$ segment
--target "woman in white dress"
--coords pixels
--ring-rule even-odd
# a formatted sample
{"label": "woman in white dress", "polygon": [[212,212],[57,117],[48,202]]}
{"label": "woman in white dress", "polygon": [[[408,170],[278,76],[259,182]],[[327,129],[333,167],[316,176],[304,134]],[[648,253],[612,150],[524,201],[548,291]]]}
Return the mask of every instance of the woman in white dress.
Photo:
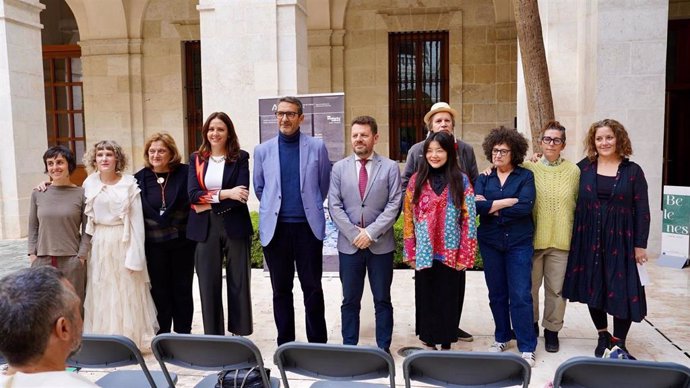
{"label": "woman in white dress", "polygon": [[87,267],[87,278],[84,325],[84,333],[117,334],[129,337],[141,348],[149,348],[151,339],[158,329],[155,306],[150,293],[150,283],[144,250],[145,232],[139,186],[132,175],[123,173],[127,160],[120,146],[114,141],[105,140],[97,143],[84,157],[84,163],[92,172],[83,183],[86,198],[85,213],[88,218],[86,232],[92,235],[92,248]]}

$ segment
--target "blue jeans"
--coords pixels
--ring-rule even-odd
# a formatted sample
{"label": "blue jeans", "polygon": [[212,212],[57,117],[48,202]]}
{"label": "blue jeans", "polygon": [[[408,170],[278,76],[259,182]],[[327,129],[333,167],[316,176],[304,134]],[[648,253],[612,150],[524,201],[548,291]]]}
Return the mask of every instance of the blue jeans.
{"label": "blue jeans", "polygon": [[530,239],[525,243],[513,245],[506,243],[500,247],[480,241],[479,245],[484,263],[484,273],[489,293],[490,306],[495,323],[495,341],[500,342],[507,342],[511,340],[511,320],[517,341],[518,349],[522,352],[535,352],[537,341],[533,326],[533,304],[531,292],[531,278],[533,249],[532,240]]}
{"label": "blue jeans", "polygon": [[341,308],[343,344],[356,345],[359,339],[361,299],[363,294],[365,274],[368,272],[370,286],[373,295],[375,311],[376,335],[377,346],[385,350],[390,348],[393,325],[393,310],[390,292],[393,274],[393,252],[382,254],[374,254],[368,249],[361,249],[352,255],[339,252],[339,265],[340,279],[342,284],[343,300]]}

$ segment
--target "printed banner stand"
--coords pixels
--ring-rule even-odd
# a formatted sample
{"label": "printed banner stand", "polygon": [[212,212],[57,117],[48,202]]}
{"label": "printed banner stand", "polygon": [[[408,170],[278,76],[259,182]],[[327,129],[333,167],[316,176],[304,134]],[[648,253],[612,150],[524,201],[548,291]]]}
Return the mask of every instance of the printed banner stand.
{"label": "printed banner stand", "polygon": [[672,186],[664,186],[663,201],[662,244],[662,253],[660,257],[657,261],[657,265],[681,269],[690,266],[690,187]]}

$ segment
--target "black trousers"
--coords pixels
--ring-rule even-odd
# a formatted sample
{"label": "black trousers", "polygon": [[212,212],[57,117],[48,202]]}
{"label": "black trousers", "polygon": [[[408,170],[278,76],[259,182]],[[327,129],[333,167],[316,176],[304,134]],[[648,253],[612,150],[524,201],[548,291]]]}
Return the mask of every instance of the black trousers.
{"label": "black trousers", "polygon": [[458,322],[457,326],[459,329],[459,322],[461,318],[463,309],[465,296],[466,280],[466,270],[460,271],[458,293]]}
{"label": "black trousers", "polygon": [[222,216],[211,213],[209,219],[209,228],[206,241],[197,243],[195,256],[196,270],[199,282],[204,330],[204,334],[225,335],[222,295],[222,277],[223,259],[226,258],[226,282],[228,309],[228,331],[234,334],[243,336],[252,334],[253,328],[251,297],[251,287],[250,236],[239,239],[231,239],[227,237],[224,227]]}
{"label": "black trousers", "polygon": [[448,345],[457,341],[457,334],[458,312],[455,307],[459,305],[457,300],[460,275],[465,271],[459,271],[444,265],[439,260],[433,260],[431,268],[415,271],[415,303],[417,322],[416,331],[421,341],[430,344]]}
{"label": "black trousers", "polygon": [[308,223],[286,223],[278,222],[273,239],[264,249],[264,254],[270,274],[273,292],[273,305],[274,317],[278,333],[277,341],[278,345],[295,340],[295,324],[293,296],[292,292],[295,272],[296,268],[304,298],[306,331],[308,342],[327,343],[327,331],[325,321],[324,298],[321,281],[323,264],[322,259],[323,242],[315,237],[310,228]]}
{"label": "black trousers", "polygon": [[157,310],[157,318],[160,328],[157,334],[170,332],[173,324],[175,332],[189,334],[191,330],[193,317],[193,296],[194,252],[196,243],[185,238],[179,238],[163,242],[145,242],[145,250],[149,275],[151,282],[151,294]]}

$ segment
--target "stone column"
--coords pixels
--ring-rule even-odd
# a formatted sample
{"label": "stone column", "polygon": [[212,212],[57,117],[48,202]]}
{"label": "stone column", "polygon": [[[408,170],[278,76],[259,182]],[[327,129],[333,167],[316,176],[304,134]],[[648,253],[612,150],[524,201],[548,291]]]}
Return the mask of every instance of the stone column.
{"label": "stone column", "polygon": [[258,98],[283,95],[305,93],[309,90],[307,77],[308,61],[305,0],[200,0],[197,8],[200,14],[203,109],[205,117],[215,111],[223,111],[229,114],[237,130],[241,147],[251,153],[259,141],[258,122]]}
{"label": "stone column", "polygon": [[315,30],[309,30],[309,54],[310,58],[309,75],[309,93],[328,93],[332,91],[332,73],[333,69],[332,64],[332,53],[331,40],[332,30],[328,29],[319,29]]}
{"label": "stone column", "polygon": [[47,147],[46,120],[43,80],[40,13],[46,7],[37,0],[0,0],[0,137],[3,143],[3,149],[0,153],[0,239],[15,239],[26,235],[31,188],[43,178],[37,171],[43,171],[42,155]]}
{"label": "stone column", "polygon": [[[565,151],[566,158],[578,162],[583,156],[583,141],[592,122],[606,118],[616,119],[625,126],[631,138],[634,154],[631,159],[643,167],[649,187],[649,198],[652,220],[648,251],[655,256],[660,252],[660,210],[662,183],[662,170],[665,106],[665,66],[669,1],[663,0],[651,0],[642,4],[633,0],[610,1],[592,0],[569,0],[556,3],[540,0],[539,4],[556,117],[568,130],[568,146]],[[518,103],[518,127],[527,121],[526,104]],[[524,80],[519,74],[518,100],[524,102]]]}
{"label": "stone column", "polygon": [[309,93],[321,93],[344,92],[344,40],[345,30],[340,29],[336,30],[328,29],[314,29],[309,31],[309,54],[310,58],[309,75]]}
{"label": "stone column", "polygon": [[129,158],[128,172],[138,171],[143,165],[143,144],[144,140],[143,121],[142,77],[141,54],[141,39],[97,39],[80,41],[84,79],[84,102],[87,151],[97,141],[108,139],[119,143]]}
{"label": "stone column", "polygon": [[331,39],[331,92],[344,92],[345,81],[344,78],[344,43],[345,29],[332,30]]}

